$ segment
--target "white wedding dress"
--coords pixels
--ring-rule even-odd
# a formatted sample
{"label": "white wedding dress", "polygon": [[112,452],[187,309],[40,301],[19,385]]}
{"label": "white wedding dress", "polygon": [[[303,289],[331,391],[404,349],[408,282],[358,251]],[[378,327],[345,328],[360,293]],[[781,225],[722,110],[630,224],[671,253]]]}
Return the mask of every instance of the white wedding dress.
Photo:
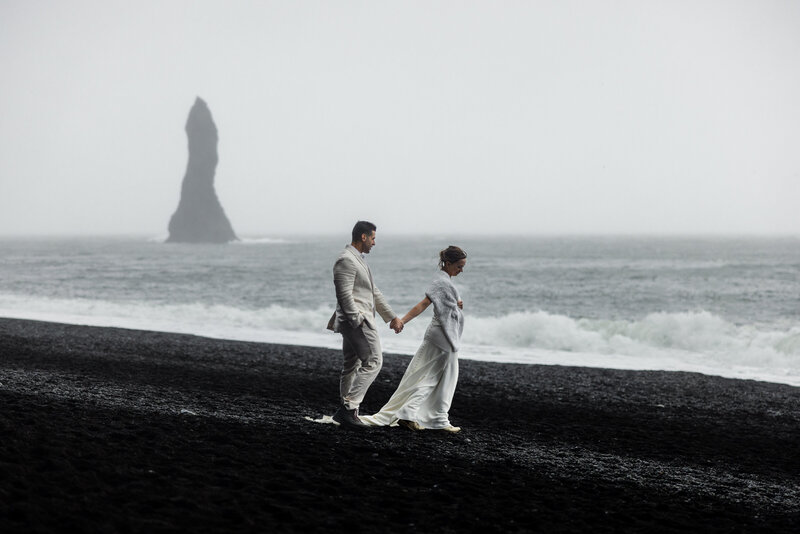
{"label": "white wedding dress", "polygon": [[[451,426],[448,414],[457,384],[459,371],[458,362],[458,352],[452,348],[459,345],[457,339],[452,343],[454,337],[460,338],[461,328],[450,329],[449,339],[436,313],[427,329],[421,345],[409,364],[395,392],[377,414],[359,416],[360,420],[369,425],[376,426],[396,426],[399,420],[415,421],[424,429],[443,429]],[[463,317],[456,304],[460,299],[456,289],[449,280],[445,273],[444,276],[437,279],[426,294],[434,303],[434,309],[448,314],[450,321],[463,327]],[[449,300],[445,303],[442,295],[447,295]]]}

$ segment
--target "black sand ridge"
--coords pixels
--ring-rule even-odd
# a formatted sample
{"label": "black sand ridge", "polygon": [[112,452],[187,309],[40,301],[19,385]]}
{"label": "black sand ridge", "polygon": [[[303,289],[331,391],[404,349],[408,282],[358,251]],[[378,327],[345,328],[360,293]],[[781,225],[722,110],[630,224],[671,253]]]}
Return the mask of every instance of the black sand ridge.
{"label": "black sand ridge", "polygon": [[[800,387],[672,372],[640,372],[554,366],[496,364],[462,360],[459,385],[451,412],[452,421],[464,429],[461,434],[415,433],[399,428],[350,431],[305,420],[334,412],[338,390],[339,352],[321,349],[216,340],[193,336],[0,319],[0,532],[686,532],[800,532]],[[392,392],[410,358],[386,354],[384,368],[367,395],[362,413],[377,410]]]}

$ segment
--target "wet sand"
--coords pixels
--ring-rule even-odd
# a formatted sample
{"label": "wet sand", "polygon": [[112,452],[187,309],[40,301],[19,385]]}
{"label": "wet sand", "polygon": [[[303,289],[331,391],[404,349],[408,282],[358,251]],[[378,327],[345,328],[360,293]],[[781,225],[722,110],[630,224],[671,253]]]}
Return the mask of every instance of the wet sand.
{"label": "wet sand", "polygon": [[[306,421],[335,411],[340,354],[326,349],[217,340],[193,336],[0,319],[0,532],[414,532],[800,532],[800,387],[672,372],[642,372],[555,366],[499,364],[462,360],[459,384],[450,414],[452,422],[464,429],[457,435],[390,427],[356,431]],[[369,391],[361,412],[378,410],[399,381],[410,357],[386,354],[383,372]]]}

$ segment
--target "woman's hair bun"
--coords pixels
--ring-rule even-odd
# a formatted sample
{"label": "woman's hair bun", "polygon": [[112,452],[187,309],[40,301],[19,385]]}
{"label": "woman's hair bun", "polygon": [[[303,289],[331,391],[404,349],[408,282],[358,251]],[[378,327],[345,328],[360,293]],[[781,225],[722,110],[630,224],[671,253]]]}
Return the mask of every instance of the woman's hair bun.
{"label": "woman's hair bun", "polygon": [[439,254],[440,261],[439,262],[439,268],[443,269],[446,263],[454,263],[462,259],[465,259],[467,256],[466,252],[457,246],[451,245],[445,249],[441,250]]}

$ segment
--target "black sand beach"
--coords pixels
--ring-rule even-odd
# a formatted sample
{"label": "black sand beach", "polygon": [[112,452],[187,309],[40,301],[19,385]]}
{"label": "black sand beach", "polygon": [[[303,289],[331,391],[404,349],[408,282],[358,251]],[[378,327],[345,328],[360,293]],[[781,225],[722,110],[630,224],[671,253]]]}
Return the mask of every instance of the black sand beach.
{"label": "black sand beach", "polygon": [[[672,372],[638,372],[554,366],[496,364],[462,360],[460,380],[451,412],[452,422],[464,429],[461,434],[416,433],[400,428],[353,431],[305,420],[335,411],[340,355],[331,350],[207,339],[193,336],[0,319],[0,532],[396,532],[800,532],[800,387]],[[405,356],[386,355],[383,371],[366,398],[362,413],[377,410],[393,391],[409,359]]]}

